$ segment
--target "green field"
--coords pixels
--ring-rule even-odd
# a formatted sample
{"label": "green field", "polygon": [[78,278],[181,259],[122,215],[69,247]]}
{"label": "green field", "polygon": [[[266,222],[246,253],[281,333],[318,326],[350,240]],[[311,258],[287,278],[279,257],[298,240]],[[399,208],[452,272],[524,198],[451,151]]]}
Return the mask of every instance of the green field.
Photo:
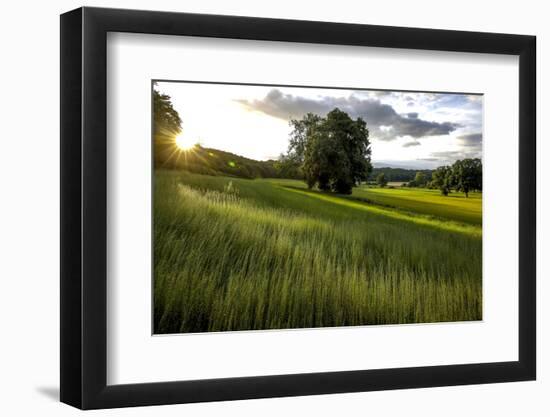
{"label": "green field", "polygon": [[254,180],[192,174],[182,171],[156,171],[154,197],[154,333],[168,333],[341,326],[475,320],[482,318],[482,275],[481,194],[473,194],[467,199],[455,192],[446,198],[431,190],[356,188],[350,197],[307,190],[303,182],[294,180],[258,179]]}
{"label": "green field", "polygon": [[386,188],[375,188],[359,187],[353,190],[353,196],[374,203],[398,208],[409,211],[453,220],[472,224],[481,225],[482,219],[482,194],[472,192],[467,199],[463,193],[454,192],[445,197],[437,190],[401,188],[390,189]]}

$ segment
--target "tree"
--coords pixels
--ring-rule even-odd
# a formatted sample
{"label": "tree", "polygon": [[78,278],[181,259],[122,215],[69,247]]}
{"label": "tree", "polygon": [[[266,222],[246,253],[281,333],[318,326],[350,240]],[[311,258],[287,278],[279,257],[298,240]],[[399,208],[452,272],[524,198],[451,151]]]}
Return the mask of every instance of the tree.
{"label": "tree", "polygon": [[386,180],[385,175],[384,173],[380,173],[377,177],[376,180],[377,184],[382,188],[386,186],[388,181]]}
{"label": "tree", "polygon": [[153,120],[154,124],[153,128],[154,136],[154,157],[155,165],[168,167],[168,165],[176,163],[176,158],[173,158],[176,149],[175,138],[181,131],[182,125],[182,121],[178,113],[173,107],[170,96],[162,94],[153,88]]}
{"label": "tree", "polygon": [[154,129],[155,135],[162,134],[170,134],[174,136],[180,133],[182,121],[177,111],[173,107],[170,96],[160,93],[156,90],[153,90],[153,100],[154,122]]}
{"label": "tree", "polygon": [[331,191],[344,194],[351,194],[352,188],[359,182],[367,179],[372,169],[369,133],[364,120],[360,118],[354,120],[346,113],[335,107],[325,118],[309,113],[300,120],[293,120],[289,123],[293,128],[291,133],[287,158],[299,162],[306,182],[310,189],[317,185],[320,190]]}
{"label": "tree", "polygon": [[420,171],[416,173],[414,181],[416,185],[416,186],[420,187],[425,186],[427,181],[426,179],[426,175],[422,172],[421,173]]}
{"label": "tree", "polygon": [[314,132],[319,126],[322,120],[321,117],[312,113],[307,113],[301,120],[291,120],[289,124],[292,128],[289,140],[289,143],[287,155],[284,156],[287,161],[292,161],[296,163],[303,164],[305,155],[306,147]]}
{"label": "tree", "polygon": [[302,171],[301,164],[295,159],[284,154],[281,154],[278,159],[273,165],[276,170],[278,177],[285,178],[300,179],[304,179]]}
{"label": "tree", "polygon": [[450,192],[451,188],[453,184],[453,176],[452,169],[448,166],[439,166],[432,174],[431,187],[439,189],[443,195],[447,196]]}
{"label": "tree", "polygon": [[464,193],[467,198],[470,191],[482,191],[482,163],[480,158],[476,158],[474,159],[468,159],[458,160],[453,164],[452,169],[453,183],[457,191],[465,192]]}

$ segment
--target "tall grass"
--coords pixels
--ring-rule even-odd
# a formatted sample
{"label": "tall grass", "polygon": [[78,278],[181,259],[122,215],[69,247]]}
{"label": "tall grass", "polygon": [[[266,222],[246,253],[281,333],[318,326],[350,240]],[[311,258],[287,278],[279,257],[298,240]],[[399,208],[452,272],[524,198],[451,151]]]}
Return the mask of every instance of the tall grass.
{"label": "tall grass", "polygon": [[154,317],[155,333],[165,333],[318,327],[473,320],[481,320],[481,239],[479,231],[454,231],[439,227],[437,222],[423,224],[404,217],[396,217],[290,190],[280,183],[264,180],[241,180],[173,172],[157,171],[155,178],[154,223]]}

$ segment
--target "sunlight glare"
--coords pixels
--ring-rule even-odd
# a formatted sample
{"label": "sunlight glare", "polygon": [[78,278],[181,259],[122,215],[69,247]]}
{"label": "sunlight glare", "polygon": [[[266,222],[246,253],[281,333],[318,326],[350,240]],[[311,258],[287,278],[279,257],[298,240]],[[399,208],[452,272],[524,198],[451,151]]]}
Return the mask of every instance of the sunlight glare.
{"label": "sunlight glare", "polygon": [[186,137],[182,134],[176,136],[175,141],[178,148],[183,151],[187,151],[192,149],[195,145],[191,140],[190,138]]}

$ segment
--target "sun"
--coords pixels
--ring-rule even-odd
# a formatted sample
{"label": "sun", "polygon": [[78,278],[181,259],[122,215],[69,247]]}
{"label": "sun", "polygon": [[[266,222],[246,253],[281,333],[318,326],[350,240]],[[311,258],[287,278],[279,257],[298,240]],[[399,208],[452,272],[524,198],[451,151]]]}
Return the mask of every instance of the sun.
{"label": "sun", "polygon": [[195,145],[187,136],[186,138],[183,134],[179,134],[181,135],[176,136],[175,141],[176,144],[179,149],[183,151],[188,151],[195,147]]}

